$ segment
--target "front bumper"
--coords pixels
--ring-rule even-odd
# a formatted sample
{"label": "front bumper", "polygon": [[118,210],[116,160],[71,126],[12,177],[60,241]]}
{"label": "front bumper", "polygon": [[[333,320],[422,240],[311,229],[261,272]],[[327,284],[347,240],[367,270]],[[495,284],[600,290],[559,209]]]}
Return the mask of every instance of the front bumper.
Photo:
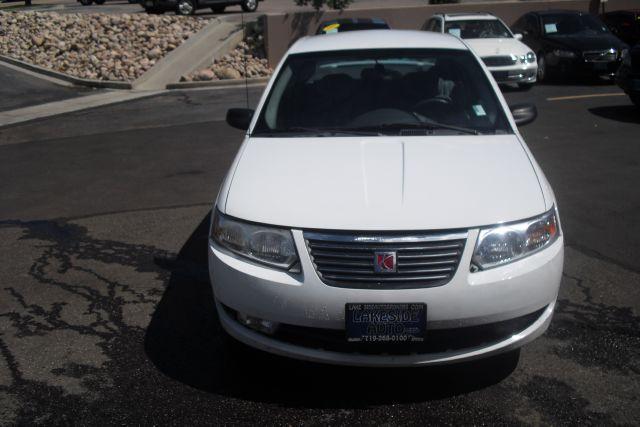
{"label": "front bumper", "polygon": [[[547,249],[514,263],[482,272],[470,273],[469,265],[479,230],[471,230],[457,272],[449,283],[440,287],[412,289],[357,289],[332,287],[323,283],[316,273],[306,248],[302,232],[294,229],[293,234],[300,258],[302,273],[294,274],[275,270],[256,265],[223,251],[210,242],[209,247],[209,270],[221,324],[227,332],[244,343],[277,354],[311,361],[350,365],[377,366],[408,366],[457,362],[491,355],[519,347],[542,334],[549,325],[558,291],[563,267],[563,241],[562,236]],[[313,328],[308,331],[332,330],[339,334],[344,330],[344,309],[347,302],[423,302],[427,304],[427,335],[431,331],[475,327],[527,316],[537,312],[536,316],[521,328],[493,340],[461,347],[409,354],[366,354],[344,350],[340,351],[312,343],[281,340],[249,329],[236,321],[232,313],[237,312],[298,328]]]}
{"label": "front bumper", "polygon": [[553,55],[548,55],[547,63],[549,68],[564,74],[576,74],[586,76],[605,76],[612,77],[620,66],[622,60],[608,61],[587,61],[580,57],[574,58],[559,58]]}
{"label": "front bumper", "polygon": [[537,63],[532,63],[532,64],[513,66],[489,67],[488,68],[497,83],[535,83],[537,78]]}

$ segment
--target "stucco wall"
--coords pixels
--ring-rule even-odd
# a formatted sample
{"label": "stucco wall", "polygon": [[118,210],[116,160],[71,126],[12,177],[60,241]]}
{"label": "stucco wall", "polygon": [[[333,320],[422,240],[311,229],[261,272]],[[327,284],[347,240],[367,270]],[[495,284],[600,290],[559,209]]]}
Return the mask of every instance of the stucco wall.
{"label": "stucco wall", "polygon": [[[286,51],[297,39],[310,34],[314,34],[320,22],[341,17],[385,18],[392,28],[401,29],[419,29],[428,18],[439,12],[447,13],[484,11],[494,13],[510,25],[524,13],[535,10],[558,9],[589,10],[589,0],[569,0],[567,1],[524,1],[510,2],[427,5],[418,7],[384,8],[365,10],[356,10],[309,12],[274,14],[268,14],[264,19],[267,53],[270,66],[275,67]],[[605,5],[606,11],[621,9],[638,8],[640,0],[609,0]]]}

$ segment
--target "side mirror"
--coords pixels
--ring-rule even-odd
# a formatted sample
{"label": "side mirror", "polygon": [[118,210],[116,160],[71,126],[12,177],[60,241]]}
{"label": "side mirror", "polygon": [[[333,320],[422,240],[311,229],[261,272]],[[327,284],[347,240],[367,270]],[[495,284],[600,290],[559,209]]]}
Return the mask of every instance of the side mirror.
{"label": "side mirror", "polygon": [[235,128],[243,130],[247,130],[249,127],[254,114],[254,110],[250,109],[240,108],[232,108],[227,111],[226,122],[231,126]]}
{"label": "side mirror", "polygon": [[535,105],[531,104],[518,104],[510,106],[511,113],[517,126],[523,126],[532,122],[537,118],[537,109]]}
{"label": "side mirror", "polygon": [[523,34],[519,33],[515,33],[517,34],[514,34],[514,38],[517,40],[522,40],[523,38]]}

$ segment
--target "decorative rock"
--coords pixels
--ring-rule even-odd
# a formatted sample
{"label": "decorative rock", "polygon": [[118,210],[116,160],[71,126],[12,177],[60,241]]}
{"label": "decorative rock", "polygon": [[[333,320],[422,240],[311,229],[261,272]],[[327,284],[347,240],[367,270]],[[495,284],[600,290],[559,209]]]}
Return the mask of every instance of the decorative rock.
{"label": "decorative rock", "polygon": [[256,36],[248,36],[245,41],[240,42],[234,50],[218,59],[214,58],[211,66],[203,70],[199,70],[189,76],[183,76],[180,81],[200,80],[200,75],[205,72],[212,72],[216,78],[221,80],[230,79],[240,79],[246,77],[253,78],[270,76],[273,72],[268,66],[268,61],[266,60],[262,46],[262,40],[260,35]]}
{"label": "decorative rock", "polygon": [[213,80],[216,76],[212,70],[208,69],[203,69],[205,70],[201,70],[194,76],[193,80],[202,81],[208,81]]}
{"label": "decorative rock", "polygon": [[0,12],[0,54],[10,56],[24,61],[79,77],[103,80],[112,79],[131,81],[139,77],[167,53],[176,48],[191,35],[203,28],[209,21],[205,19],[186,19],[176,16],[159,16],[143,14],[106,15],[102,14],[59,14],[52,12]]}

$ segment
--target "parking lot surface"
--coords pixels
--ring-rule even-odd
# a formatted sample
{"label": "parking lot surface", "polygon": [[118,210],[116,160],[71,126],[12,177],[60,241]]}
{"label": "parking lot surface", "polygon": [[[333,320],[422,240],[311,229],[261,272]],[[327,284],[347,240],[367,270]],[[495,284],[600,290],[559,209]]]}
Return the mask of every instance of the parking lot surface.
{"label": "parking lot surface", "polygon": [[[178,92],[0,129],[0,256],[6,261],[0,264],[0,421],[5,423],[146,424],[354,424],[638,424],[640,417],[640,196],[637,185],[640,180],[640,113],[614,85],[540,85],[527,92],[505,90],[509,102],[534,102],[539,108],[539,120],[521,130],[557,194],[567,244],[564,276],[555,316],[548,333],[516,354],[463,365],[413,369],[354,369],[297,362],[246,349],[233,358],[220,333],[207,274],[206,251],[209,212],[221,180],[237,150],[242,134],[223,123],[226,108],[245,105],[243,89]],[[253,88],[250,103],[256,103],[260,90]]]}
{"label": "parking lot surface", "polygon": [[2,83],[0,86],[0,111],[6,111],[24,107],[62,100],[97,92],[88,88],[66,87],[60,86],[37,77],[31,77],[27,74],[21,71],[17,71],[0,62],[0,80]]}

